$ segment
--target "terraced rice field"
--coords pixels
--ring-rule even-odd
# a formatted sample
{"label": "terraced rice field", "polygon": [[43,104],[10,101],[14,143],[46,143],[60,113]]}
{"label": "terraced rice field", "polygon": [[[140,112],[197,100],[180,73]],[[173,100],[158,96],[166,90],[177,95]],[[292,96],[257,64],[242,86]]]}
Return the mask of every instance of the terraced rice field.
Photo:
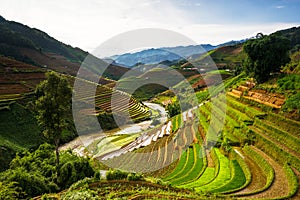
{"label": "terraced rice field", "polygon": [[133,121],[137,121],[149,118],[150,117],[149,108],[136,100],[126,93],[122,92],[123,91],[114,90],[110,88],[103,85],[97,84],[84,80],[76,79],[75,95],[75,99],[86,104],[91,105],[95,104],[95,109],[91,108],[92,109],[82,109],[80,112],[87,115],[96,115],[102,112],[110,113],[114,112],[115,113],[128,113]]}
{"label": "terraced rice field", "polygon": [[[283,117],[277,114],[263,112],[257,108],[244,103],[231,96],[226,96],[226,103],[220,98],[215,98],[214,105],[209,101],[196,109],[191,111],[194,115],[190,118],[186,112],[173,118],[165,124],[147,133],[142,144],[148,143],[144,146],[137,146],[137,139],[134,150],[112,159],[108,159],[108,163],[121,161],[119,168],[134,171],[145,172],[159,167],[163,168],[151,173],[174,187],[182,189],[191,189],[198,193],[214,193],[220,197],[247,199],[279,199],[298,198],[300,194],[299,188],[300,154],[300,123]],[[212,147],[210,137],[217,137],[217,143]],[[159,135],[165,130],[167,126],[170,133]],[[220,123],[225,123],[221,130],[217,129]],[[173,163],[169,166],[163,165]],[[213,105],[217,108],[212,109]],[[227,109],[219,109],[223,107]]]}

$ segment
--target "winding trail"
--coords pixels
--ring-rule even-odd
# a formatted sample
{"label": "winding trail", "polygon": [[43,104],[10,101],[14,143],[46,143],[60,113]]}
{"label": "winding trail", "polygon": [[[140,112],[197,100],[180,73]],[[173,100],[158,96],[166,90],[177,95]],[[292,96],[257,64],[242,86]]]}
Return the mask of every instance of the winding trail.
{"label": "winding trail", "polygon": [[[288,181],[282,166],[275,161],[261,150],[253,146],[252,148],[264,158],[273,167],[275,176],[274,180],[271,186],[266,190],[257,194],[251,195],[247,195],[241,198],[243,199],[248,198],[255,199],[259,198],[259,199],[263,198],[266,199],[282,197],[287,195],[289,191],[288,182]],[[251,187],[251,182],[250,184],[248,187]]]}

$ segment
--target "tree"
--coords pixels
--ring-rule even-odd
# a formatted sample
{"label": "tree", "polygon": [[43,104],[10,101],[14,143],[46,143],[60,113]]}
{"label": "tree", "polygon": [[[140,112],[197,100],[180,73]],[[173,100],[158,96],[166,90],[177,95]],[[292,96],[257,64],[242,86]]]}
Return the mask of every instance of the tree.
{"label": "tree", "polygon": [[46,80],[42,82],[37,86],[36,91],[37,99],[35,103],[38,112],[37,117],[38,122],[41,127],[46,138],[50,140],[55,143],[56,159],[56,165],[59,166],[59,151],[58,149],[62,135],[62,131],[69,127],[68,120],[71,110],[71,103],[72,91],[67,79],[62,75],[55,72],[47,72],[46,75]]}
{"label": "tree", "polygon": [[175,102],[167,105],[166,109],[168,114],[170,118],[181,113],[181,109],[180,105],[178,101]]}
{"label": "tree", "polygon": [[245,52],[247,53],[248,57],[245,63],[245,70],[248,75],[252,76],[260,83],[268,80],[270,76],[270,73],[275,72],[280,72],[280,67],[284,65],[290,61],[289,57],[288,52],[290,48],[290,41],[286,38],[282,36],[278,33],[275,33],[268,36],[262,35],[263,34],[258,34],[256,39],[251,39],[246,42],[243,47]]}

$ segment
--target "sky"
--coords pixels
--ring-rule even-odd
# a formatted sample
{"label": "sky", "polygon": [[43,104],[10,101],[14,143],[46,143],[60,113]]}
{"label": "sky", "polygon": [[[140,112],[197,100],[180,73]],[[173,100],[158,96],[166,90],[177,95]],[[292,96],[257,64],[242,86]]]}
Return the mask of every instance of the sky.
{"label": "sky", "polygon": [[141,28],[162,28],[178,32],[190,38],[200,44],[210,44],[217,45],[228,41],[244,39],[254,36],[260,32],[265,34],[269,34],[275,31],[300,25],[300,0],[0,0],[0,15],[8,20],[16,21],[41,30],[47,33],[51,36],[63,42],[90,52],[102,43],[119,34],[128,31]]}

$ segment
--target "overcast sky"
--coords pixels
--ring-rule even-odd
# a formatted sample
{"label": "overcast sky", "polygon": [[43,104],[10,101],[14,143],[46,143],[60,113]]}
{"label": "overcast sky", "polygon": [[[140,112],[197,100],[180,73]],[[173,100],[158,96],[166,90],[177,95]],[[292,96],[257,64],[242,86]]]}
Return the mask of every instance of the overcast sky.
{"label": "overcast sky", "polygon": [[139,28],[163,28],[175,31],[185,35],[189,37],[200,44],[218,44],[232,40],[238,40],[255,36],[259,31],[268,34],[274,31],[300,25],[300,0],[186,0],[0,0],[0,15],[9,20],[17,21],[32,27],[38,28],[61,41],[91,52],[100,44],[110,38],[123,32]]}

